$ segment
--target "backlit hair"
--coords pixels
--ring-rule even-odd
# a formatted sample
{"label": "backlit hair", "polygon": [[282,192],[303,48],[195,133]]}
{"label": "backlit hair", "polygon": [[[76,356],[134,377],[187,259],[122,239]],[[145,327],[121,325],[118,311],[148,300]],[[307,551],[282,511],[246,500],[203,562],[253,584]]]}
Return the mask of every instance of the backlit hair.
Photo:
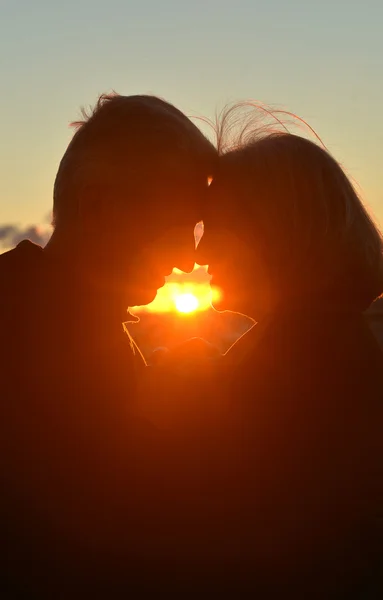
{"label": "backlit hair", "polygon": [[[157,97],[144,95],[122,96],[114,93],[109,95],[101,95],[95,107],[89,111],[82,110],[83,119],[70,124],[75,128],[75,133],[60,163],[54,186],[53,224],[57,227],[63,226],[76,219],[78,208],[77,196],[80,191],[88,186],[100,186],[114,183],[124,187],[124,191],[137,189],[147,181],[159,176],[163,179],[173,175],[177,177],[184,168],[190,175],[205,176],[211,172],[216,155],[215,149],[198,128],[179,110],[167,102]],[[140,203],[139,207],[146,210]]]}
{"label": "backlit hair", "polygon": [[[232,225],[241,229],[242,235],[254,242],[250,244],[266,266],[272,285],[286,296],[304,293],[328,299],[345,306],[349,303],[362,311],[383,292],[383,268],[382,237],[351,182],[339,164],[324,147],[317,135],[315,142],[289,132],[286,121],[295,117],[283,111],[276,111],[252,104],[243,104],[226,110],[218,121],[217,131],[220,165],[213,181],[218,197],[221,192],[236,198]],[[250,109],[243,125],[243,108]],[[264,120],[271,116],[273,124]]]}

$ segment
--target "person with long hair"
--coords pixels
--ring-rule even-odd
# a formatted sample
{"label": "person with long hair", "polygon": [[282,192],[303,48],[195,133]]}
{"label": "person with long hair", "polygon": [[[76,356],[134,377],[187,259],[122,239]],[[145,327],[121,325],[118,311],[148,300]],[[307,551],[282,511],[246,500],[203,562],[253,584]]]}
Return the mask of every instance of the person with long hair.
{"label": "person with long hair", "polygon": [[[229,308],[253,317],[258,323],[235,343],[220,362],[215,394],[230,400],[231,471],[234,494],[226,504],[226,527],[234,533],[230,546],[239,549],[236,558],[242,570],[247,566],[249,573],[262,573],[281,590],[290,582],[296,590],[305,589],[306,597],[349,597],[350,590],[366,594],[369,585],[376,586],[379,561],[383,555],[379,516],[382,512],[383,355],[362,314],[383,291],[383,260],[381,235],[342,167],[320,143],[289,132],[285,127],[278,131],[249,123],[233,138],[233,117],[237,126],[238,108],[223,115],[219,137],[220,162],[209,189],[210,202],[204,217],[204,234],[197,251],[197,263],[208,264],[213,283],[224,290],[219,308]],[[278,125],[283,123],[275,114]]]}

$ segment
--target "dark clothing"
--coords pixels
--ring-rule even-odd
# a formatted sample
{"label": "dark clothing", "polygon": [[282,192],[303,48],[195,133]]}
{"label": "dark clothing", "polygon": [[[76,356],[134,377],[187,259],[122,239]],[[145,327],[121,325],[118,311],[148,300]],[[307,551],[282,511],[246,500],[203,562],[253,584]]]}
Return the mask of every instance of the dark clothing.
{"label": "dark clothing", "polygon": [[98,312],[90,292],[72,273],[56,271],[47,259],[43,249],[28,242],[22,242],[17,248],[0,256],[0,312],[1,352],[0,358],[1,408],[0,428],[1,524],[6,553],[1,580],[15,590],[19,586],[31,598],[34,582],[38,586],[52,578],[56,585],[64,572],[69,583],[72,574],[99,568],[110,550],[126,543],[125,515],[128,511],[127,500],[134,475],[129,470],[135,469],[136,435],[151,437],[150,427],[130,415],[130,403],[135,391],[135,374],[144,364],[133,343],[118,323],[114,332],[105,325],[106,316]]}
{"label": "dark clothing", "polygon": [[383,359],[381,351],[361,315],[321,309],[316,310],[284,311],[264,325],[257,326],[235,346],[225,358],[226,370],[231,372],[231,395],[234,400],[231,417],[241,435],[241,466],[247,474],[245,478],[248,499],[252,498],[254,513],[263,517],[254,519],[254,539],[250,545],[256,555],[260,548],[260,557],[268,552],[287,577],[317,571],[325,582],[326,572],[342,582],[342,569],[346,572],[346,579],[357,581],[370,567],[375,569],[378,556],[383,557],[383,540],[380,520],[383,506]]}
{"label": "dark clothing", "polygon": [[[214,377],[212,370],[187,382],[168,379],[169,392],[177,381],[178,413],[161,439],[128,411],[133,390],[134,360],[128,338],[109,331],[85,289],[74,298],[69,274],[52,273],[40,248],[24,244],[0,257],[0,293],[2,412],[0,425],[1,525],[8,558],[1,565],[13,593],[1,597],[77,598],[166,597],[246,597],[250,590],[262,597],[331,598],[365,598],[376,573],[381,540],[377,519],[382,507],[382,356],[361,316],[321,311],[283,312],[264,326],[257,325],[226,354]],[[172,400],[156,395],[164,413]],[[186,418],[189,408],[194,419]]]}
{"label": "dark clothing", "polygon": [[365,315],[367,322],[369,325],[381,348],[383,349],[383,297],[381,297],[372,304],[366,312]]}
{"label": "dark clothing", "polygon": [[379,581],[379,561],[383,556],[382,517],[383,481],[383,355],[361,316],[317,309],[313,311],[283,311],[263,325],[256,325],[235,344],[212,375],[211,365],[203,388],[198,374],[192,374],[182,383],[177,378],[177,398],[168,397],[162,408],[171,414],[167,421],[172,425],[174,449],[166,472],[173,472],[173,494],[161,516],[166,542],[162,545],[180,572],[188,566],[191,579],[203,589],[234,595],[252,591],[263,598],[285,597],[306,598],[375,598]]}

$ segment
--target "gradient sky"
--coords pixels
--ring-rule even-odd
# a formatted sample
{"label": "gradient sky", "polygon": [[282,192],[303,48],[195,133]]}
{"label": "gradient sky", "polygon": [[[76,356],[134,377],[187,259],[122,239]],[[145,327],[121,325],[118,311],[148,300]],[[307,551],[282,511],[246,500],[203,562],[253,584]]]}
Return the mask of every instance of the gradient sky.
{"label": "gradient sky", "polygon": [[18,222],[21,226],[42,222],[50,211],[53,183],[58,164],[72,134],[67,123],[78,118],[80,106],[93,104],[100,93],[113,89],[122,94],[154,93],[168,99],[187,113],[214,117],[215,111],[231,101],[252,98],[291,110],[306,119],[318,132],[328,147],[360,184],[363,196],[379,222],[383,225],[383,172],[382,163],[383,127],[381,120],[383,101],[383,1],[323,0],[274,0],[270,3],[248,0],[227,3],[223,0],[112,0],[106,2],[98,0],[0,0],[0,133],[0,224]]}

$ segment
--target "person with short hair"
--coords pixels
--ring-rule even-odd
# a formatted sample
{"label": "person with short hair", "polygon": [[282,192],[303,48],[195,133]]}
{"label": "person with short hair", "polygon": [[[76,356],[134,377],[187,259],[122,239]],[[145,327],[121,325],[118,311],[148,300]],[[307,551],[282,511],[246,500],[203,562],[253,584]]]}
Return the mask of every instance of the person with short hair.
{"label": "person with short hair", "polygon": [[0,257],[0,327],[2,342],[0,361],[2,410],[0,444],[2,491],[2,520],[7,526],[6,544],[9,551],[3,568],[13,587],[26,584],[28,597],[42,591],[45,584],[73,585],[73,572],[93,579],[102,564],[107,577],[110,555],[125,556],[121,549],[127,535],[128,500],[135,486],[131,468],[144,470],[145,457],[134,455],[134,436],[141,435],[143,452],[156,437],[150,425],[134,418],[130,407],[135,391],[137,369],[146,366],[139,351],[123,327],[128,306],[150,303],[174,266],[190,271],[194,264],[194,225],[200,220],[210,174],[217,156],[214,147],[182,112],[164,100],[153,96],[122,96],[115,94],[101,96],[94,110],[75,125],[76,131],[60,163],[54,186],[53,235],[44,249],[26,240]]}

